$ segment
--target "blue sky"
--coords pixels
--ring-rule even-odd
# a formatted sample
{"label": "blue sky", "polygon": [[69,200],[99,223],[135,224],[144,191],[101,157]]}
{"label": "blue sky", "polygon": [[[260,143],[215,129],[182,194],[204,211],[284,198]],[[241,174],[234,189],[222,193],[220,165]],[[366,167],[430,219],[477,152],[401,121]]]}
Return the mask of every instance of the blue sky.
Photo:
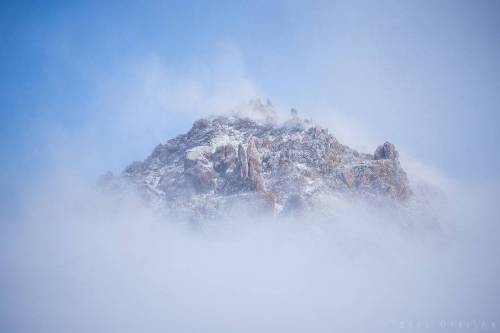
{"label": "blue sky", "polygon": [[[221,100],[226,96],[243,98],[254,92],[269,97],[283,107],[295,107],[304,115],[324,124],[352,124],[344,130],[353,137],[365,135],[379,143],[389,139],[402,151],[450,176],[469,181],[498,179],[500,160],[498,155],[500,111],[500,3],[493,1],[306,1],[206,1],[84,2],[32,1],[0,4],[0,67],[3,78],[0,82],[1,170],[2,197],[7,197],[23,183],[31,182],[57,163],[87,165],[86,172],[92,177],[109,169],[118,170],[132,160],[146,157],[156,143],[185,131],[196,118],[203,115],[203,102]],[[53,157],[60,150],[71,151],[73,155]],[[194,93],[198,101],[190,105],[189,98]]]}

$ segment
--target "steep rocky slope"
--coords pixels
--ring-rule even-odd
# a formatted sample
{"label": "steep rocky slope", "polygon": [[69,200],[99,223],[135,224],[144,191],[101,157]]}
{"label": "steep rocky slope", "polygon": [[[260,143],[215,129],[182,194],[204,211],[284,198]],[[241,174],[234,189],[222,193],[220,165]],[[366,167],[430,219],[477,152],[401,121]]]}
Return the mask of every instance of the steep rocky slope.
{"label": "steep rocky slope", "polygon": [[158,145],[147,159],[130,165],[117,177],[109,175],[103,179],[105,183],[120,186],[130,185],[139,190],[146,199],[155,204],[198,216],[213,216],[239,205],[276,213],[285,213],[311,207],[322,198],[336,196],[346,196],[371,200],[386,199],[404,203],[411,195],[406,174],[400,165],[398,153],[393,144],[387,142],[377,148],[374,154],[360,153],[340,143],[327,130],[298,117],[294,109],[287,121],[278,122],[272,104],[254,100],[245,111],[229,116],[215,116],[196,121],[188,132]]}

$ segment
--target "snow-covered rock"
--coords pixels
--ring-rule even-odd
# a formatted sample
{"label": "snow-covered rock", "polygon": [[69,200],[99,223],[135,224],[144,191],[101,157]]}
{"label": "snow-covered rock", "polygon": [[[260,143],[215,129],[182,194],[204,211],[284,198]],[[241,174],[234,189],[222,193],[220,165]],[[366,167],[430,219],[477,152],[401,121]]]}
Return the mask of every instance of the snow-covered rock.
{"label": "snow-covered rock", "polygon": [[147,159],[141,162],[135,162],[125,169],[121,175],[115,177],[105,176],[108,183],[126,183],[139,190],[147,200],[159,205],[172,208],[190,215],[207,217],[216,216],[236,205],[253,206],[277,213],[310,207],[326,196],[346,196],[377,200],[381,198],[401,203],[406,201],[411,195],[406,174],[399,162],[399,155],[394,145],[387,142],[377,148],[373,155],[360,153],[340,143],[327,130],[315,125],[310,121],[299,118],[296,111],[292,112],[291,118],[281,124],[277,122],[272,103],[253,100],[245,111],[229,116],[214,116],[196,121],[190,131],[158,145]]}

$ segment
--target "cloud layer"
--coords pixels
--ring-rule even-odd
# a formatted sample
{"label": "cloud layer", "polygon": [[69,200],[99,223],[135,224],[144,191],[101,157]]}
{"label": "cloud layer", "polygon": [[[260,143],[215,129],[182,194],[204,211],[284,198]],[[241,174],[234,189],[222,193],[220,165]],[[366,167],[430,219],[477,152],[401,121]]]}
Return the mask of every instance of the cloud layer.
{"label": "cloud layer", "polygon": [[[396,210],[338,201],[329,207],[298,218],[257,218],[247,214],[232,220],[224,220],[200,226],[184,221],[173,221],[146,207],[131,193],[111,197],[94,186],[97,176],[108,168],[119,170],[134,158],[142,158],[159,142],[187,129],[195,118],[232,107],[243,100],[263,93],[248,75],[237,51],[229,46],[223,49],[220,60],[189,75],[180,75],[154,57],[131,67],[116,77],[96,78],[97,93],[89,104],[89,114],[78,129],[59,127],[51,123],[38,124],[39,146],[46,162],[36,178],[23,185],[17,204],[17,213],[0,226],[0,265],[1,277],[0,320],[3,330],[11,332],[166,332],[260,332],[264,331],[317,332],[345,331],[349,332],[398,331],[414,322],[430,325],[433,330],[452,323],[499,323],[500,265],[497,259],[500,210],[495,203],[499,188],[494,184],[465,184],[438,173],[403,153],[402,162],[418,192],[439,189],[439,196],[429,196],[427,204],[415,210]],[[364,124],[346,114],[317,111],[310,114],[322,115],[316,122],[328,127],[344,142],[367,151],[374,149],[374,142],[363,129]],[[276,107],[286,112],[279,100]]]}
{"label": "cloud layer", "polygon": [[[382,208],[346,202],[335,202],[327,210],[314,212],[300,218],[256,218],[246,214],[237,219],[215,222],[200,226],[184,221],[172,221],[145,206],[131,194],[112,196],[87,183],[63,178],[51,178],[37,185],[37,190],[26,194],[22,212],[13,223],[2,225],[0,260],[2,295],[0,303],[2,328],[10,332],[36,331],[41,332],[138,332],[256,331],[329,332],[336,330],[359,332],[370,330],[397,331],[410,322],[421,322],[436,328],[444,322],[498,322],[499,266],[497,258],[498,210],[493,204],[497,190],[461,185],[447,193],[447,204],[430,206],[431,212],[404,214]],[[428,216],[437,217],[441,224],[441,230],[428,230],[417,226],[434,223]],[[408,218],[418,227],[408,227]]]}

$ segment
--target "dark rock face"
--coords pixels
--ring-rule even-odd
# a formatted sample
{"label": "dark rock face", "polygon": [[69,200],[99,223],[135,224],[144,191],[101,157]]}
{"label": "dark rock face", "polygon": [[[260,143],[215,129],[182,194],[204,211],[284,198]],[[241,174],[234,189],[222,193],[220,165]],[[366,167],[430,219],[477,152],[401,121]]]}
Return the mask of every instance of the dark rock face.
{"label": "dark rock face", "polygon": [[394,145],[388,142],[385,142],[384,144],[378,147],[377,148],[374,154],[374,159],[377,160],[385,159],[396,160],[399,158],[399,154],[396,149]]}
{"label": "dark rock face", "polygon": [[236,151],[234,147],[230,144],[218,147],[213,155],[214,170],[219,173],[223,175],[227,173],[233,172],[236,166],[238,159],[236,155]]}
{"label": "dark rock face", "polygon": [[366,198],[386,198],[398,201],[405,201],[411,194],[406,175],[400,164],[395,146],[388,142],[378,147],[373,155],[360,153],[340,143],[328,131],[296,116],[280,125],[269,120],[275,117],[266,113],[272,111],[272,104],[255,103],[262,121],[240,116],[219,116],[196,121],[190,131],[156,147],[152,154],[145,161],[132,163],[118,178],[131,184],[143,191],[149,199],[177,209],[200,211],[205,215],[235,202],[241,202],[250,207],[252,199],[276,212],[303,209],[320,197],[345,195]]}

